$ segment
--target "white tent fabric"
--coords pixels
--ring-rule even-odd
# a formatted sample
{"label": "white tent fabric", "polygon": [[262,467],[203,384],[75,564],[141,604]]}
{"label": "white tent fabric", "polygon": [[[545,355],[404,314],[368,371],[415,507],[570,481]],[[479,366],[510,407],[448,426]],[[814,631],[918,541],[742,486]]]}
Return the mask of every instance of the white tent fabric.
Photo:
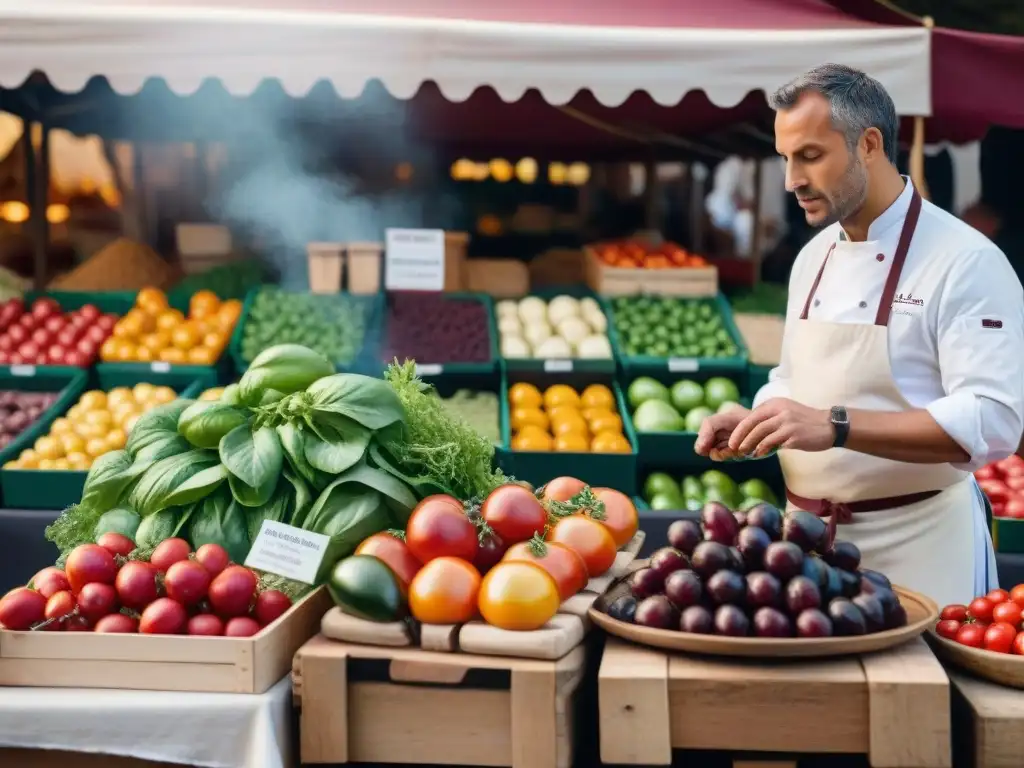
{"label": "white tent fabric", "polygon": [[806,69],[826,61],[848,64],[867,71],[886,85],[901,115],[930,115],[929,30],[853,23],[826,28],[736,29],[520,22],[348,13],[342,0],[327,5],[320,0],[75,0],[0,0],[0,86],[17,88],[33,70],[42,70],[61,91],[78,92],[93,75],[104,75],[119,94],[136,93],[148,78],[162,77],[176,93],[190,94],[206,79],[218,78],[233,95],[249,94],[264,78],[277,78],[289,95],[302,96],[319,80],[329,80],[341,96],[358,96],[370,79],[379,79],[396,98],[411,98],[425,80],[435,81],[448,100],[463,101],[481,86],[492,86],[505,101],[515,101],[529,88],[537,88],[550,104],[565,104],[581,89],[589,89],[602,104],[615,106],[640,89],[664,106],[675,105],[689,91],[702,88],[717,106],[733,106],[752,90],[771,90]]}

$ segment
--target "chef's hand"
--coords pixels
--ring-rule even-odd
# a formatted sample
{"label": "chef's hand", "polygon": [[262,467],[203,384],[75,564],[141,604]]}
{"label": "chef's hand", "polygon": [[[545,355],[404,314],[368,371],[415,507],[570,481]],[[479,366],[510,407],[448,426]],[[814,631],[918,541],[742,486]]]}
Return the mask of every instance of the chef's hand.
{"label": "chef's hand", "polygon": [[708,456],[716,462],[738,457],[729,449],[729,439],[735,429],[751,411],[744,407],[736,405],[728,409],[707,418],[702,422],[695,444],[695,452],[703,456]]}
{"label": "chef's hand", "polygon": [[728,450],[742,456],[762,457],[779,448],[809,451],[824,451],[834,446],[834,430],[831,423],[829,410],[811,408],[786,398],[775,398],[767,401],[749,413],[732,431],[728,441]]}

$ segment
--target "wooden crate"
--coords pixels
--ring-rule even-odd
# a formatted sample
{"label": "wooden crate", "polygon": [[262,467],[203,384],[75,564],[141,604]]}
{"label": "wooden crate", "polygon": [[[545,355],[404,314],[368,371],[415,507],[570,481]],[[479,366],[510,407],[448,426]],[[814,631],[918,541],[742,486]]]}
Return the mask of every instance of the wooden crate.
{"label": "wooden crate", "polygon": [[99,688],[197,692],[264,693],[289,672],[295,651],[318,631],[321,618],[332,603],[325,588],[319,588],[298,602],[278,620],[251,638],[202,637],[112,634],[0,631],[0,686]]}
{"label": "wooden crate", "polygon": [[1024,763],[1024,696],[1020,690],[1001,686],[957,670],[946,668],[952,684],[954,728],[957,763],[965,768],[1020,768]]}
{"label": "wooden crate", "polygon": [[775,662],[727,660],[668,653],[609,639],[600,667],[598,683],[601,759],[604,764],[643,765],[671,765],[673,749],[701,749],[734,752],[733,766],[785,768],[796,766],[801,755],[847,754],[864,755],[874,768],[949,768],[951,761],[950,703],[949,680],[922,638],[888,651],[863,656],[817,661]]}
{"label": "wooden crate", "polygon": [[300,747],[302,764],[387,763],[412,763],[438,765],[507,766],[514,768],[569,768],[572,764],[575,693],[585,673],[586,647],[580,646],[558,661],[543,661],[346,644],[316,636],[296,653],[293,674],[294,698],[300,709]]}
{"label": "wooden crate", "polygon": [[689,298],[714,297],[718,292],[718,270],[715,266],[649,269],[637,268],[610,267],[604,264],[592,248],[584,247],[586,282],[595,293],[607,296],[616,296],[645,294]]}

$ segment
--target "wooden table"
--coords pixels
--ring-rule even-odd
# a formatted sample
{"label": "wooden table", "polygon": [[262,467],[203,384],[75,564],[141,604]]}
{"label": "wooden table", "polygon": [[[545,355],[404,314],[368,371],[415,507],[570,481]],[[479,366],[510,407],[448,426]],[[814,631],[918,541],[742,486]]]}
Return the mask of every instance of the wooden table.
{"label": "wooden table", "polygon": [[[608,639],[598,679],[602,763],[630,765],[671,765],[673,749],[718,750],[734,753],[733,768],[779,768],[796,766],[801,755],[850,754],[866,756],[873,768],[948,768],[952,765],[949,678],[921,638],[891,651],[849,658],[769,663],[675,654]],[[1023,756],[1013,766],[1024,766]]]}
{"label": "wooden table", "polygon": [[957,764],[977,768],[1020,768],[1024,763],[1024,691],[998,685],[963,672],[947,667],[947,673],[952,683],[954,716],[958,725],[957,738]]}

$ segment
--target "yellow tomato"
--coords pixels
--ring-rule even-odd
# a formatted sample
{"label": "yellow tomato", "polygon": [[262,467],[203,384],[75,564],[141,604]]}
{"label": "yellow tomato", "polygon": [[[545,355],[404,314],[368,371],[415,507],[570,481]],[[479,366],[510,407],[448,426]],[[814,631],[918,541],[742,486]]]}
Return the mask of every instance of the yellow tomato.
{"label": "yellow tomato", "polygon": [[98,457],[110,451],[110,448],[105,438],[97,437],[89,440],[86,445],[86,454],[94,458]]}
{"label": "yellow tomato", "polygon": [[85,411],[80,405],[77,404],[69,409],[66,415],[68,420],[73,423],[81,421],[84,415]]}
{"label": "yellow tomato", "polygon": [[116,351],[118,347],[118,340],[113,336],[106,338],[101,347],[100,352],[101,359],[107,362],[115,361],[116,357]]}
{"label": "yellow tomato", "polygon": [[156,358],[156,353],[149,349],[143,346],[138,346],[135,351],[135,355],[134,360],[138,362],[153,362]]}
{"label": "yellow tomato", "polygon": [[177,394],[172,388],[162,385],[154,388],[148,399],[155,404],[163,404],[171,402],[177,399]]}
{"label": "yellow tomato", "polygon": [[195,326],[190,323],[185,323],[175,328],[171,334],[171,340],[173,345],[180,350],[186,350],[190,349],[198,344],[200,340],[198,332]]}
{"label": "yellow tomato", "polygon": [[25,468],[33,468],[37,465],[40,458],[35,450],[31,449],[25,449],[21,454],[18,460],[23,464]]}
{"label": "yellow tomato", "polygon": [[73,432],[72,425],[68,418],[60,417],[53,422],[50,431],[51,435],[58,435],[67,434]]}
{"label": "yellow tomato", "polygon": [[572,419],[582,415],[577,407],[570,405],[560,405],[546,410],[552,422],[559,421],[568,418]]}
{"label": "yellow tomato", "polygon": [[216,315],[220,308],[220,303],[219,299],[212,291],[206,290],[201,290],[193,294],[189,303],[189,314],[191,318],[200,319],[210,317]]}
{"label": "yellow tomato", "polygon": [[83,451],[85,447],[85,442],[83,438],[72,432],[66,432],[54,437],[59,441],[65,454],[69,456],[74,453]]}
{"label": "yellow tomato", "polygon": [[112,409],[127,402],[134,402],[132,390],[126,387],[118,387],[111,390],[107,393],[107,407]]}
{"label": "yellow tomato", "polygon": [[121,340],[117,348],[115,355],[115,360],[121,362],[130,362],[135,361],[137,352],[137,347],[129,341],[125,340]]}
{"label": "yellow tomato", "polygon": [[109,432],[106,438],[107,444],[110,450],[119,450],[124,448],[127,438],[126,434],[123,429],[115,428]]}
{"label": "yellow tomato", "polygon": [[570,386],[563,384],[556,384],[548,388],[544,393],[543,399],[545,407],[549,410],[561,405],[570,405],[578,408],[580,404],[580,398],[576,391]]}
{"label": "yellow tomato", "polygon": [[136,306],[153,315],[158,315],[160,312],[168,307],[168,301],[166,296],[160,289],[153,287],[145,287],[138,292],[136,299]]}
{"label": "yellow tomato", "polygon": [[219,356],[219,351],[204,345],[198,346],[188,350],[187,357],[189,364],[206,366],[213,365]]}
{"label": "yellow tomato", "polygon": [[66,458],[71,468],[77,470],[83,470],[88,468],[91,462],[89,457],[83,451],[77,451],[68,454]]}
{"label": "yellow tomato", "polygon": [[478,609],[486,622],[501,629],[516,631],[538,630],[554,617],[561,603],[556,582],[546,571],[530,562],[520,561],[503,561],[490,570],[483,578],[478,595]]}
{"label": "yellow tomato", "polygon": [[34,445],[35,450],[41,459],[55,459],[63,456],[64,452],[60,443],[54,437],[46,436],[38,439]]}
{"label": "yellow tomato", "polygon": [[208,332],[203,335],[202,344],[203,346],[215,351],[219,354],[223,349],[228,339],[221,332]]}
{"label": "yellow tomato", "polygon": [[84,423],[92,425],[96,425],[105,428],[109,428],[113,422],[112,414],[106,410],[100,411],[90,411],[84,414],[83,419]]}
{"label": "yellow tomato", "polygon": [[158,330],[170,332],[180,325],[185,322],[185,317],[181,312],[175,309],[168,309],[159,313],[156,323]]}
{"label": "yellow tomato", "polygon": [[586,436],[575,432],[569,432],[555,437],[554,450],[560,452],[589,452],[590,445]]}
{"label": "yellow tomato", "polygon": [[517,434],[511,441],[512,449],[516,451],[550,451],[553,445],[553,441],[550,435],[542,432],[536,432],[530,431]]}
{"label": "yellow tomato", "polygon": [[175,347],[171,347],[160,351],[158,356],[161,361],[173,364],[185,364],[187,361],[187,356],[184,351]]}
{"label": "yellow tomato", "polygon": [[54,461],[53,469],[58,470],[62,470],[66,471],[72,469],[71,465],[67,458],[59,458]]}
{"label": "yellow tomato", "polygon": [[52,470],[56,468],[55,459],[40,459],[37,468],[40,470]]}
{"label": "yellow tomato", "polygon": [[105,393],[101,391],[90,391],[83,394],[79,401],[79,405],[86,411],[96,411],[107,407],[107,397]]}
{"label": "yellow tomato", "polygon": [[145,382],[140,382],[131,389],[131,394],[132,400],[136,403],[142,403],[149,399],[153,394],[156,388],[153,384]]}
{"label": "yellow tomato", "polygon": [[107,432],[106,426],[96,424],[82,423],[75,424],[75,432],[88,442],[94,439],[103,438]]}
{"label": "yellow tomato", "polygon": [[543,403],[543,398],[537,387],[531,384],[523,382],[519,382],[512,385],[509,390],[509,402],[513,407],[532,408],[540,408]]}
{"label": "yellow tomato", "polygon": [[623,425],[621,417],[613,413],[605,413],[590,419],[588,423],[592,432],[596,434],[603,432],[608,432],[621,433]]}
{"label": "yellow tomato", "polygon": [[114,423],[122,427],[126,423],[128,419],[134,416],[138,416],[140,413],[139,407],[133,402],[131,403],[126,403],[114,409],[111,413]]}
{"label": "yellow tomato", "polygon": [[591,450],[596,453],[630,453],[632,449],[628,441],[623,435],[611,432],[602,432],[594,436],[591,445]]}
{"label": "yellow tomato", "polygon": [[170,334],[166,331],[158,331],[143,336],[140,342],[140,348],[144,348],[155,354],[164,348],[170,345]]}
{"label": "yellow tomato", "polygon": [[[133,326],[124,319],[118,321],[112,332],[112,337],[117,340],[127,340],[133,338]],[[117,349],[120,347],[115,347],[112,354],[115,360],[117,357]]]}
{"label": "yellow tomato", "polygon": [[602,407],[613,409],[615,406],[615,400],[614,395],[610,388],[602,384],[591,384],[585,388],[581,394],[580,399],[583,408]]}
{"label": "yellow tomato", "polygon": [[222,303],[217,314],[217,321],[218,325],[222,330],[230,332],[238,322],[243,308],[242,302],[236,299],[231,299]]}
{"label": "yellow tomato", "polygon": [[529,424],[545,429],[548,427],[549,421],[548,416],[541,410],[534,408],[519,407],[513,410],[510,417],[512,429],[517,431]]}

